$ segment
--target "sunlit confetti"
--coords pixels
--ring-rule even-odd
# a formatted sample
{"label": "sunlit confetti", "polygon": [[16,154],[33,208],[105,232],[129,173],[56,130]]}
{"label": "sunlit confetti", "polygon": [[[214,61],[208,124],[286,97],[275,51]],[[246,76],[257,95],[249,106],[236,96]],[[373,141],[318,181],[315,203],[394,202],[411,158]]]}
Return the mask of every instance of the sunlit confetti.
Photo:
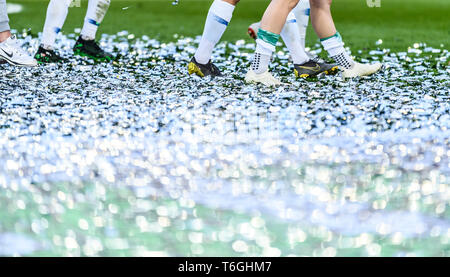
{"label": "sunlit confetti", "polygon": [[[125,30],[114,35],[103,35],[100,43],[105,49],[119,55],[118,61],[108,64],[96,64],[91,61],[72,57],[70,50],[77,35],[60,36],[57,47],[70,62],[62,65],[47,65],[29,69],[0,65],[0,215],[0,255],[37,255],[41,254],[98,256],[115,254],[153,256],[211,255],[324,256],[358,255],[363,256],[449,256],[450,226],[450,147],[450,109],[449,52],[443,47],[433,48],[418,42],[401,53],[391,53],[388,49],[376,48],[361,53],[363,62],[382,61],[386,68],[375,76],[345,81],[339,76],[323,76],[314,81],[296,80],[285,48],[280,48],[274,59],[273,72],[290,85],[274,89],[245,84],[242,79],[255,46],[244,41],[220,43],[212,58],[227,76],[213,80],[187,76],[186,67],[198,43],[198,38],[180,38],[175,42],[163,43],[145,36],[137,38]],[[38,40],[24,33],[24,46],[31,54],[38,46]],[[17,242],[17,248],[10,247],[10,239]],[[319,54],[320,48],[317,44],[311,51]],[[25,241],[30,242],[31,247],[22,247]],[[380,40],[373,45],[380,47],[384,43]]]}

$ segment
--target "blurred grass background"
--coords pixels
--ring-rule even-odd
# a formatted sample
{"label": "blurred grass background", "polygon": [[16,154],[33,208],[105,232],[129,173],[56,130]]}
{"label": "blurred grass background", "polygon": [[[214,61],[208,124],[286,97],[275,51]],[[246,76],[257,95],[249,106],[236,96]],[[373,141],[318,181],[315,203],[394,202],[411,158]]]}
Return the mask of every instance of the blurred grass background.
{"label": "blurred grass background", "polygon": [[[442,44],[448,48],[450,33],[450,22],[448,18],[450,11],[450,2],[446,0],[381,0],[381,7],[369,8],[365,0],[340,0],[333,3],[333,16],[338,29],[343,36],[347,46],[353,49],[375,48],[375,42],[379,39],[383,39],[383,47],[396,51],[404,50],[415,42],[425,42],[430,46],[438,47]],[[201,35],[205,18],[212,0],[179,0],[179,5],[172,5],[173,0],[112,0],[111,6],[100,29],[100,33],[107,33],[111,34],[126,30],[138,36],[146,35],[164,41],[174,40],[173,35],[192,36]],[[259,21],[267,5],[268,0],[242,0],[238,5],[228,29],[222,39],[232,41],[243,39],[250,40],[246,34],[247,27],[254,22]],[[24,10],[20,13],[10,15],[11,24],[12,28],[17,30],[30,29],[33,34],[41,32],[43,27],[48,0],[7,0],[8,3],[23,4]],[[62,31],[68,33],[73,32],[74,28],[81,27],[87,6],[88,0],[81,0],[81,7],[70,8],[68,17]],[[317,38],[309,25],[307,45],[317,42]]]}

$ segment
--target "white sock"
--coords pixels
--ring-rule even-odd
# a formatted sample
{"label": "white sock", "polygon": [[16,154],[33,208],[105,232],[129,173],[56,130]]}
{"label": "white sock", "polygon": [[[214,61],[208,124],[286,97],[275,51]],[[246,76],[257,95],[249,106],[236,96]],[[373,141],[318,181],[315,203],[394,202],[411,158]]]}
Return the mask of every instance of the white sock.
{"label": "white sock", "polygon": [[340,35],[338,31],[336,34],[328,38],[321,39],[321,42],[325,50],[329,53],[330,57],[334,59],[338,65],[347,69],[349,69],[353,66],[355,62],[354,61],[346,51],[345,52],[344,44]]}
{"label": "white sock", "polygon": [[81,33],[83,39],[91,40],[95,39],[96,34],[97,30],[105,15],[107,11],[110,4],[110,0],[89,0],[87,12],[85,18],[84,24]]}
{"label": "white sock", "polygon": [[203,64],[207,64],[211,58],[212,53],[213,49],[220,39],[225,31],[227,26],[231,19],[235,6],[221,0],[215,0],[211,6],[209,10],[201,40],[198,48],[195,54],[195,59],[198,63]]}
{"label": "white sock", "polygon": [[302,64],[308,61],[310,59],[305,52],[304,47],[301,42],[299,29],[296,20],[295,16],[291,11],[288,16],[285,24],[280,35],[289,51],[293,60],[294,64]]}
{"label": "white sock", "polygon": [[300,0],[296,7],[294,8],[292,12],[293,12],[297,20],[298,28],[300,33],[300,37],[303,48],[305,48],[305,44],[307,28],[309,23],[310,11],[310,5],[309,0]]}
{"label": "white sock", "polygon": [[48,5],[45,23],[43,31],[42,39],[41,44],[47,48],[51,48],[54,46],[57,34],[60,32],[66,19],[68,12],[69,7],[72,0],[51,0]]}
{"label": "white sock", "polygon": [[257,39],[256,42],[257,44],[254,56],[252,62],[251,67],[254,72],[258,74],[262,74],[268,70],[268,65],[269,65],[272,54],[275,50],[275,46],[271,45],[271,44],[266,42],[261,39]]}

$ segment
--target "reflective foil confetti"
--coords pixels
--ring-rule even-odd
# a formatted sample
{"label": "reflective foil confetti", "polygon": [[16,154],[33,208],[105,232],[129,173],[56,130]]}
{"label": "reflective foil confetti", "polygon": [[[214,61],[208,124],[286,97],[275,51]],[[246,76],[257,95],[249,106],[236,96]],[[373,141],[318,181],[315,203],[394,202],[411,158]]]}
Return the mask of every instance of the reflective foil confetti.
{"label": "reflective foil confetti", "polygon": [[[71,56],[76,35],[60,36],[56,47],[69,63],[23,68],[0,64],[0,255],[126,256],[305,256],[450,256],[450,147],[450,112],[449,51],[444,48],[433,48],[418,42],[399,54],[383,48],[359,52],[362,62],[382,62],[385,70],[373,76],[345,81],[339,76],[322,76],[314,81],[295,79],[287,50],[280,46],[272,64],[272,72],[289,85],[274,89],[244,84],[243,79],[255,46],[244,41],[219,43],[212,58],[226,77],[213,79],[188,76],[186,67],[200,39],[181,37],[173,42],[161,42],[145,36],[137,38],[125,30],[114,35],[103,35],[99,43],[106,50],[119,56],[117,61],[105,64]],[[24,36],[24,46],[32,54],[38,47],[38,39]],[[316,45],[311,51],[319,54],[321,49]],[[18,247],[9,250],[12,239]],[[380,40],[375,45],[381,47],[384,41]]]}

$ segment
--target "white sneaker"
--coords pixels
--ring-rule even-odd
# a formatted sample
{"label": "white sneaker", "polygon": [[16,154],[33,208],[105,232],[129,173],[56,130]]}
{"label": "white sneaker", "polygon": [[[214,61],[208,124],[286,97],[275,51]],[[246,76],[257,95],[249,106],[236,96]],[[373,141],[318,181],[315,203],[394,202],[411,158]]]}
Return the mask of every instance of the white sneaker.
{"label": "white sneaker", "polygon": [[260,22],[256,22],[256,23],[251,24],[248,29],[248,33],[250,36],[252,38],[256,40],[257,38],[257,34],[260,27]]}
{"label": "white sneaker", "polygon": [[0,44],[0,59],[4,59],[9,63],[13,65],[24,66],[36,66],[37,64],[36,60],[32,57],[24,50],[20,46],[18,41],[14,35],[10,37],[5,41]]}
{"label": "white sneaker", "polygon": [[382,64],[381,63],[371,64],[363,64],[356,62],[352,68],[348,69],[343,69],[342,77],[347,78],[351,78],[361,76],[368,76],[373,74],[377,72],[382,68]]}
{"label": "white sneaker", "polygon": [[273,86],[282,85],[282,84],[279,80],[272,76],[270,72],[269,71],[265,71],[264,73],[259,74],[255,73],[251,68],[247,73],[245,77],[245,81],[248,83],[259,83],[263,84],[267,86]]}

